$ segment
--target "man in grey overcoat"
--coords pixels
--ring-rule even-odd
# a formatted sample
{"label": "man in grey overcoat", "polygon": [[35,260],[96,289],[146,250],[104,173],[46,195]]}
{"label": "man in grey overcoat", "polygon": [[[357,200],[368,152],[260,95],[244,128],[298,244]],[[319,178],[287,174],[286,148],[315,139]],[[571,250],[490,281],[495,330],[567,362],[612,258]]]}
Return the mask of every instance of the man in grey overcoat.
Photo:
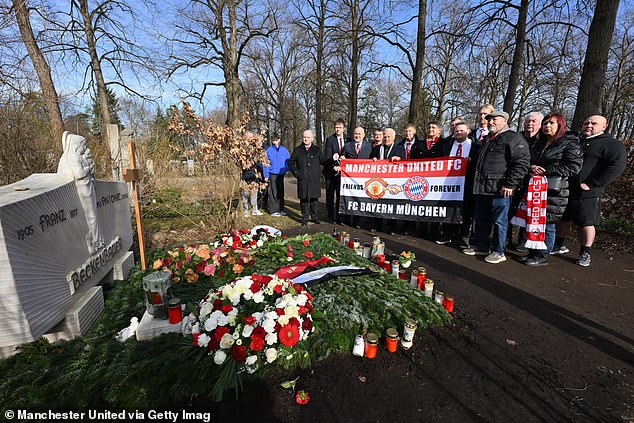
{"label": "man in grey overcoat", "polygon": [[300,202],[302,217],[301,225],[307,225],[309,218],[315,223],[320,223],[317,214],[318,199],[321,193],[321,184],[320,182],[321,170],[320,166],[324,164],[324,158],[321,149],[313,143],[314,136],[311,130],[307,130],[303,132],[302,143],[293,150],[289,162],[289,168],[291,172],[297,179],[297,189]]}

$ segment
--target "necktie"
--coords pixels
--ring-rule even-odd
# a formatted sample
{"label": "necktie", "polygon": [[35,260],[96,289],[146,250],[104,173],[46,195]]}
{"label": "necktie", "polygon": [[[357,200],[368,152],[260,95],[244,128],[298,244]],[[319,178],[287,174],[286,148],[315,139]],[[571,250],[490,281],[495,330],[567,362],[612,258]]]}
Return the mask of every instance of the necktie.
{"label": "necktie", "polygon": [[339,137],[339,140],[340,154],[343,150],[343,141],[342,137]]}
{"label": "necktie", "polygon": [[456,157],[462,157],[462,145],[461,143],[459,144],[458,145],[456,153]]}
{"label": "necktie", "polygon": [[406,154],[406,160],[408,160],[410,155],[411,143],[409,142],[407,143]]}
{"label": "necktie", "polygon": [[427,144],[427,149],[429,150],[433,147],[434,143],[434,139],[433,138],[429,138],[426,140]]}
{"label": "necktie", "polygon": [[356,143],[355,149],[356,147],[356,152],[357,156],[358,156],[360,149],[360,147],[361,143]]}
{"label": "necktie", "polygon": [[479,143],[482,144],[483,144],[486,133],[485,135],[484,130],[481,129],[479,140]]}

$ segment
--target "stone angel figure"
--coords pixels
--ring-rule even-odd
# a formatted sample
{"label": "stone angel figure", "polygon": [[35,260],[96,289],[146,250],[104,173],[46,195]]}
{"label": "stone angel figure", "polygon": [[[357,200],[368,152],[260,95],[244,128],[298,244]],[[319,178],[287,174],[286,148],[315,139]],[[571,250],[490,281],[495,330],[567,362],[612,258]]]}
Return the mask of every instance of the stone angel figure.
{"label": "stone angel figure", "polygon": [[97,216],[97,211],[94,173],[95,165],[89,148],[88,150],[86,139],[80,135],[72,134],[67,131],[62,135],[63,153],[59,161],[57,173],[74,179],[81,205],[87,220],[88,230],[86,237],[86,241],[90,255],[94,254],[100,249],[104,247],[104,241],[100,234]]}

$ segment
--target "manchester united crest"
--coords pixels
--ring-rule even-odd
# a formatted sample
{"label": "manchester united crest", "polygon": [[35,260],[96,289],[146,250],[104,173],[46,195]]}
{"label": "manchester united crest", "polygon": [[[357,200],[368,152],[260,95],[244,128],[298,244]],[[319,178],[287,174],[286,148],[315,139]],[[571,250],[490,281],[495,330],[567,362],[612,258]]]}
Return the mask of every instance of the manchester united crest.
{"label": "manchester united crest", "polygon": [[373,177],[365,182],[365,191],[368,196],[373,199],[379,199],[385,195],[387,184],[382,178]]}

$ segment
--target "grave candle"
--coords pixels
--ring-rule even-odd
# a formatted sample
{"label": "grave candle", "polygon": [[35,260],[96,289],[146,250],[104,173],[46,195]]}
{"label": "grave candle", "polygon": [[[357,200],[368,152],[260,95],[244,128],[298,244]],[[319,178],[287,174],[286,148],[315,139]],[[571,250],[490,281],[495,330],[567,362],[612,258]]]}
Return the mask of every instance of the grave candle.
{"label": "grave candle", "polygon": [[443,303],[443,307],[445,308],[447,312],[451,313],[453,312],[454,304],[454,300],[452,296],[447,296],[449,295],[445,296]]}
{"label": "grave candle", "polygon": [[179,298],[173,298],[168,301],[168,313],[169,323],[172,324],[180,323],[182,320],[182,315],[181,302]]}
{"label": "grave candle", "polygon": [[365,357],[371,359],[375,358],[376,357],[378,342],[379,339],[377,335],[373,333],[369,333],[366,335],[365,350]]}
{"label": "grave candle", "polygon": [[434,283],[432,279],[427,279],[424,284],[424,293],[426,297],[431,298],[433,297],[433,293]]}
{"label": "grave candle", "polygon": [[435,298],[435,300],[437,303],[442,305],[444,300],[444,293],[440,291],[436,291]]}
{"label": "grave candle", "polygon": [[413,340],[417,324],[415,320],[411,318],[407,318],[404,327],[403,336],[400,341],[401,347],[407,350],[413,345]]}
{"label": "grave candle", "polygon": [[402,270],[399,270],[398,275],[399,279],[404,280],[408,279],[407,278],[406,271],[404,269],[400,269]]}
{"label": "grave candle", "polygon": [[392,263],[391,267],[392,271],[391,273],[396,277],[398,277],[399,271],[399,261],[397,260],[393,260]]}
{"label": "grave candle", "polygon": [[398,343],[398,333],[396,329],[394,328],[388,328],[386,331],[386,348],[389,352],[393,353],[396,352]]}
{"label": "grave candle", "polygon": [[418,270],[418,280],[417,278],[418,289],[423,290],[426,278],[426,269],[423,267],[419,267]]}
{"label": "grave candle", "polygon": [[410,279],[410,287],[413,288],[418,288],[418,269],[417,271],[416,269],[412,271]]}

